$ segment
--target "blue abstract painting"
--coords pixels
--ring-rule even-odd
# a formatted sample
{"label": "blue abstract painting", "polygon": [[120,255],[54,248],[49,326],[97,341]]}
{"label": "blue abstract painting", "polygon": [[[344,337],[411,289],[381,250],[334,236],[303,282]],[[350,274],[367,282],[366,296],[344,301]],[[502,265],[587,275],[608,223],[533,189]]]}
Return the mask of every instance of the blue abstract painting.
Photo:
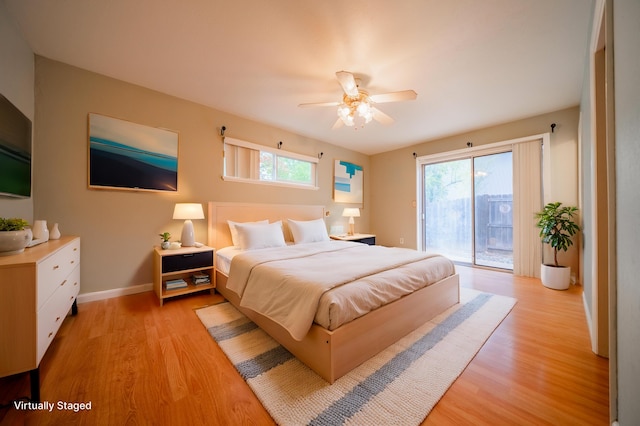
{"label": "blue abstract painting", "polygon": [[159,191],[177,191],[178,157],[178,133],[171,131],[142,125],[96,114],[89,114],[89,187]]}
{"label": "blue abstract painting", "polygon": [[342,203],[354,203],[363,204],[363,167],[346,161],[336,160],[335,162],[334,181],[334,201]]}

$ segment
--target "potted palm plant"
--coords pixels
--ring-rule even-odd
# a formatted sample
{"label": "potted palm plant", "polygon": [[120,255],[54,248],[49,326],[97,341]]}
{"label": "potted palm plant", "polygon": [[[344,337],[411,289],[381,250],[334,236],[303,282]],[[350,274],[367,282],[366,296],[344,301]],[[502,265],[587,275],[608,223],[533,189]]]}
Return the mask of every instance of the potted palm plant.
{"label": "potted palm plant", "polygon": [[539,234],[543,243],[548,244],[553,248],[554,254],[554,264],[547,264],[543,263],[541,267],[541,278],[543,285],[549,288],[560,290],[565,290],[569,288],[570,282],[570,267],[558,265],[558,252],[561,250],[566,252],[573,243],[572,237],[580,231],[580,227],[574,222],[574,218],[579,208],[572,206],[563,206],[559,201],[547,204],[541,212],[536,213],[536,217],[537,221],[536,226],[541,229]]}
{"label": "potted palm plant", "polygon": [[27,228],[28,224],[25,220],[17,218],[0,218],[0,255],[7,255],[16,254],[24,251],[25,247],[31,242],[32,236],[31,230]]}

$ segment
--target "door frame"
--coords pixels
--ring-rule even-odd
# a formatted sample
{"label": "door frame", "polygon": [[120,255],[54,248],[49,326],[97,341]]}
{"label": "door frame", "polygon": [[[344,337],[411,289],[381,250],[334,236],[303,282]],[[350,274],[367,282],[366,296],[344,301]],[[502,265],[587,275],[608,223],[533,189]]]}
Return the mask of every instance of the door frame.
{"label": "door frame", "polygon": [[592,140],[590,146],[592,162],[591,185],[593,195],[591,205],[585,206],[591,210],[593,220],[591,233],[593,242],[592,259],[588,259],[592,266],[592,305],[590,309],[590,326],[592,350],[600,356],[609,357],[610,419],[617,419],[617,337],[615,321],[617,314],[616,256],[615,199],[615,149],[614,116],[613,46],[613,2],[609,0],[596,0],[589,54],[590,78],[590,120]]}

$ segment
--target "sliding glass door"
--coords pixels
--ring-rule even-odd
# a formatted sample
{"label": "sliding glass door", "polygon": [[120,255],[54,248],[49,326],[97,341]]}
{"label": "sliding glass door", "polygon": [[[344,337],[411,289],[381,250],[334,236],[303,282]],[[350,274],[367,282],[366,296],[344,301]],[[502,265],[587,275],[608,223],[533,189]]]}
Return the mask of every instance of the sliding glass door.
{"label": "sliding glass door", "polygon": [[424,189],[422,211],[423,248],[427,251],[438,252],[457,262],[513,270],[513,231],[512,208],[513,197],[512,172],[512,153],[508,151],[428,164],[424,164],[422,169]]}
{"label": "sliding glass door", "polygon": [[512,152],[507,152],[476,157],[473,159],[474,167],[474,212],[475,216],[474,225],[475,236],[474,240],[475,264],[479,265],[513,270],[513,193]]}
{"label": "sliding glass door", "polygon": [[473,263],[472,240],[471,166],[470,158],[459,160],[423,165],[424,186],[424,204],[423,209],[424,227],[424,246],[426,251],[439,253],[457,262],[468,263]]}

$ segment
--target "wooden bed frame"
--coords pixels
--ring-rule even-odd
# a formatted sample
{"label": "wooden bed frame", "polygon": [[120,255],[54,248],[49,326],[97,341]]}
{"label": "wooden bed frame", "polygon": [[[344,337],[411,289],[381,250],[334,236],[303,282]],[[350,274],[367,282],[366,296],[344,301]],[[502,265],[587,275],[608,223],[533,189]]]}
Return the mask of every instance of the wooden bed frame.
{"label": "wooden bed frame", "polygon": [[[295,341],[284,328],[265,317],[253,311],[239,307],[239,297],[233,292],[226,289],[227,276],[216,270],[216,289],[231,303],[272,337],[330,384],[376,354],[459,301],[459,278],[457,274],[451,276],[371,312],[332,331],[326,330],[315,323],[302,341]],[[232,245],[227,220],[242,222],[269,219],[270,222],[282,220],[285,230],[285,240],[291,240],[286,224],[287,219],[308,220],[326,217],[324,206],[255,204],[247,203],[226,203],[208,202],[208,245],[217,249]]]}

